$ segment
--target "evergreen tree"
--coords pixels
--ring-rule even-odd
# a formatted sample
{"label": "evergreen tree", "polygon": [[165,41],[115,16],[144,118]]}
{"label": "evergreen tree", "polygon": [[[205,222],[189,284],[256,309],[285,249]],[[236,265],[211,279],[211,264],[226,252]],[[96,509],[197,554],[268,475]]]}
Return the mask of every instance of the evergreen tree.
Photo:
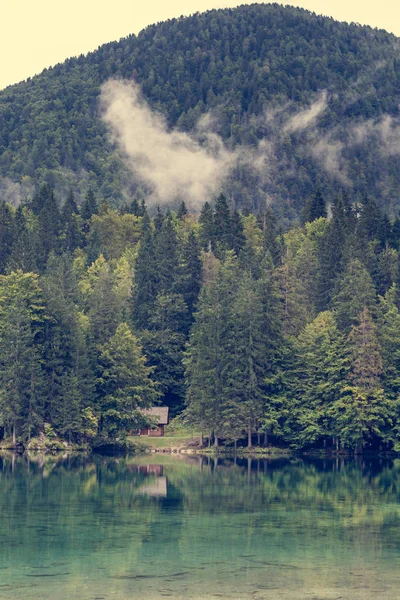
{"label": "evergreen tree", "polygon": [[81,217],[84,221],[86,230],[88,230],[89,226],[88,224],[91,218],[94,214],[98,214],[98,208],[94,193],[92,189],[89,189],[87,193],[84,201],[81,208]]}
{"label": "evergreen tree", "polygon": [[326,444],[328,438],[334,438],[334,448],[339,432],[332,417],[333,406],[341,397],[343,387],[349,372],[349,361],[344,337],[338,330],[333,313],[328,311],[319,314],[313,322],[307,325],[297,338],[295,346],[296,359],[292,376],[291,394],[293,403],[290,419],[292,423],[292,443],[300,447],[311,445],[322,442]]}
{"label": "evergreen tree", "polygon": [[25,272],[38,272],[38,267],[36,258],[38,254],[39,246],[39,242],[37,228],[37,219],[33,217],[32,212],[19,206],[16,212],[14,224],[15,226],[15,234],[14,243],[9,261],[9,268],[13,271],[21,270]]}
{"label": "evergreen tree", "polygon": [[345,386],[341,396],[332,409],[332,415],[344,446],[360,452],[364,443],[374,436],[383,436],[386,424],[391,421],[392,409],[390,403],[385,397],[382,385],[382,364],[381,351],[374,326],[369,311],[365,307],[358,316],[358,324],[353,326],[349,336],[350,366],[349,385]]}
{"label": "evergreen tree", "polygon": [[142,222],[142,232],[138,254],[136,258],[133,298],[133,322],[137,328],[146,328],[150,315],[151,311],[159,290],[159,276],[156,251],[153,232],[150,220],[146,212]]}
{"label": "evergreen tree", "polygon": [[81,246],[83,242],[82,235],[81,226],[78,208],[74,198],[73,192],[71,190],[64,204],[61,215],[62,228],[63,236],[62,234],[63,248],[66,252],[74,253],[75,249]]}
{"label": "evergreen tree", "polygon": [[227,379],[230,362],[229,348],[231,348],[231,309],[237,281],[237,265],[229,253],[226,260],[222,265],[211,253],[206,257],[204,278],[205,284],[201,292],[190,339],[190,343],[185,361],[188,388],[186,401],[188,405],[187,412],[188,418],[199,427],[201,431],[209,433],[209,440],[214,434],[214,443],[218,447],[220,435],[223,431],[223,414],[226,407],[227,389]]}
{"label": "evergreen tree", "polygon": [[222,194],[216,199],[214,214],[214,244],[213,248],[216,254],[220,258],[222,258],[223,252],[232,248],[232,230],[231,217],[228,203],[224,195]]}
{"label": "evergreen tree", "polygon": [[131,331],[126,323],[120,323],[115,333],[100,349],[101,377],[99,381],[99,385],[101,400],[101,434],[113,439],[125,437],[130,429],[138,428],[143,420],[140,409],[151,406],[157,397],[154,385],[150,378],[151,370],[146,364],[146,360],[142,353],[141,347],[137,339]]}
{"label": "evergreen tree", "polygon": [[156,234],[154,239],[155,243],[155,251],[158,276],[156,289],[157,293],[168,293],[174,289],[178,268],[178,242],[175,229],[171,215],[168,215],[162,222],[159,230],[156,230]]}
{"label": "evergreen tree", "polygon": [[182,220],[187,216],[188,212],[186,205],[184,201],[182,201],[179,206],[177,212],[177,218],[180,220]]}
{"label": "evergreen tree", "polygon": [[196,236],[192,230],[186,242],[182,246],[177,280],[175,286],[178,293],[182,295],[188,310],[187,316],[188,318],[186,328],[187,333],[193,320],[193,315],[198,299],[201,287],[202,271],[202,264],[200,256],[200,248]]}
{"label": "evergreen tree", "polygon": [[4,274],[6,271],[14,242],[15,231],[14,226],[14,216],[10,206],[0,199],[0,274]]}
{"label": "evergreen tree", "polygon": [[207,202],[205,202],[202,207],[199,218],[200,229],[199,232],[199,239],[201,247],[204,251],[208,251],[215,247],[215,231],[214,214],[211,205]]}
{"label": "evergreen tree", "polygon": [[345,267],[346,243],[351,237],[355,230],[356,221],[354,212],[346,195],[342,194],[336,199],[332,205],[332,217],[323,237],[319,240],[318,247],[318,261],[319,265],[318,274],[318,296],[316,304],[319,311],[323,311],[332,308],[332,299],[334,295],[336,282]]}
{"label": "evergreen tree", "polygon": [[182,361],[186,343],[185,326],[187,322],[187,307],[181,295],[171,293],[163,295],[158,294],[148,325],[150,329],[140,331],[140,339],[149,365],[152,369],[151,377],[154,382],[161,397],[162,404],[170,407],[172,416],[183,408],[184,400],[184,370]]}
{"label": "evergreen tree", "polygon": [[304,222],[311,222],[322,217],[325,218],[327,217],[326,205],[320,190],[317,191],[308,201],[305,206],[303,218]]}
{"label": "evergreen tree", "polygon": [[382,376],[385,393],[385,396],[394,401],[399,397],[400,393],[400,314],[395,302],[396,294],[396,286],[393,286],[384,297],[379,297],[377,328],[376,330],[381,348],[383,369]]}
{"label": "evergreen tree", "polygon": [[280,262],[283,250],[282,245],[278,240],[279,232],[277,224],[276,216],[271,208],[267,208],[264,214],[262,226],[263,238],[263,249],[265,254],[269,252],[274,265],[278,266]]}
{"label": "evergreen tree", "polygon": [[350,261],[344,273],[337,282],[336,289],[332,304],[336,312],[337,320],[339,327],[343,330],[348,330],[356,321],[360,312],[364,307],[374,311],[376,303],[376,293],[370,276],[363,264],[357,259]]}
{"label": "evergreen tree", "polygon": [[0,276],[0,419],[6,431],[13,436],[14,444],[19,438],[24,441],[37,431],[41,421],[42,413],[41,399],[43,394],[44,379],[41,366],[43,330],[46,317],[43,295],[38,283],[38,276],[32,273],[24,274],[21,270],[6,276]]}
{"label": "evergreen tree", "polygon": [[39,192],[41,209],[38,215],[38,225],[39,247],[38,265],[40,270],[44,270],[48,257],[51,252],[57,252],[59,249],[59,238],[61,226],[60,215],[53,190],[50,186],[43,186]]}
{"label": "evergreen tree", "polygon": [[234,250],[237,256],[238,256],[245,246],[246,240],[244,233],[243,225],[241,217],[238,211],[235,209],[231,218],[231,227],[229,247]]}
{"label": "evergreen tree", "polygon": [[230,357],[231,365],[227,372],[227,388],[225,392],[225,405],[222,411],[226,418],[237,410],[243,420],[243,427],[247,430],[248,446],[252,447],[252,433],[259,430],[261,420],[263,416],[264,400],[264,384],[266,373],[265,349],[268,343],[263,325],[264,318],[263,303],[256,283],[249,272],[245,272],[240,280],[231,311],[231,331],[227,333],[227,337],[231,338],[230,344],[231,350]]}

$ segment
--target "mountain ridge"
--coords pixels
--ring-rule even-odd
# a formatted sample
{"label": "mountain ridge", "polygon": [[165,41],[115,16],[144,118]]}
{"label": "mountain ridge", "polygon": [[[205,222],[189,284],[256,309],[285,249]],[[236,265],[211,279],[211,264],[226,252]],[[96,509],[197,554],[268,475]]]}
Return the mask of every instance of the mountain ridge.
{"label": "mountain ridge", "polygon": [[[147,195],[148,191],[126,166],[110,140],[105,124],[99,119],[98,100],[101,85],[112,77],[138,82],[149,106],[164,115],[170,129],[192,133],[201,117],[212,112],[217,124],[215,131],[230,149],[242,145],[255,148],[265,139],[274,144],[273,153],[265,158],[270,169],[268,176],[238,168],[226,183],[225,190],[234,206],[255,211],[261,210],[267,196],[282,214],[292,218],[299,214],[307,198],[317,187],[323,189],[329,202],[344,186],[357,199],[368,192],[374,194],[387,211],[396,214],[398,207],[396,195],[400,178],[397,154],[388,154],[383,143],[376,148],[386,122],[396,145],[400,97],[400,56],[397,36],[371,27],[344,23],[301,9],[271,5],[253,4],[231,9],[213,10],[148,26],[139,33],[101,46],[97,50],[59,64],[24,82],[11,86],[0,92],[0,171],[4,188],[9,181],[28,186],[45,180],[57,186],[63,196],[73,186],[82,197],[90,186],[117,205],[132,197]],[[281,135],[280,131],[295,113],[311,108],[325,89],[328,96],[327,107],[314,127]],[[336,160],[338,173],[331,175],[328,164],[320,164],[311,151],[323,140],[331,166]],[[264,119],[265,113],[286,107],[272,122]],[[361,125],[369,130],[361,133],[356,129]]]}

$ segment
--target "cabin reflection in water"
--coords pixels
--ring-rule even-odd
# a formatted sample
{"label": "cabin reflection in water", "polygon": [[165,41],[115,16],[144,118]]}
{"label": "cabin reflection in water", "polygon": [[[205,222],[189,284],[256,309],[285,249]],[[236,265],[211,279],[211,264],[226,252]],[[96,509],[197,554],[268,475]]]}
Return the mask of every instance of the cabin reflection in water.
{"label": "cabin reflection in water", "polygon": [[163,474],[163,465],[153,464],[149,464],[147,465],[138,465],[137,472],[146,477],[148,476],[150,480],[138,489],[138,494],[156,497],[167,497],[167,492],[168,488],[167,483],[167,478]]}

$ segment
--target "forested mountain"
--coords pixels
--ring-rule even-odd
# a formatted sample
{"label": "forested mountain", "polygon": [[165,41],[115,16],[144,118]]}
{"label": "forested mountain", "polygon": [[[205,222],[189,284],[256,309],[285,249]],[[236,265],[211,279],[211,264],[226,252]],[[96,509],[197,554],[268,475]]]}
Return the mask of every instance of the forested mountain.
{"label": "forested mountain", "polygon": [[[264,210],[266,201],[273,204],[280,216],[293,219],[301,212],[308,197],[321,187],[328,201],[333,201],[341,188],[346,188],[356,201],[369,194],[392,215],[396,215],[400,204],[398,188],[400,182],[399,151],[400,56],[398,39],[384,31],[341,23],[297,8],[256,4],[235,9],[216,10],[150,26],[139,34],[103,46],[93,53],[68,60],[0,93],[0,174],[3,178],[0,187],[8,198],[24,196],[30,185],[46,181],[65,193],[73,185],[77,198],[83,198],[90,187],[117,206],[129,199],[145,197],[148,190],[129,170],[112,144],[99,113],[100,86],[111,78],[122,78],[138,83],[148,104],[165,115],[169,127],[192,133],[202,116],[208,115],[209,126],[230,151],[241,147],[252,159],[236,165],[224,183],[223,189],[232,207],[258,212]],[[21,190],[11,182],[23,183]]]}

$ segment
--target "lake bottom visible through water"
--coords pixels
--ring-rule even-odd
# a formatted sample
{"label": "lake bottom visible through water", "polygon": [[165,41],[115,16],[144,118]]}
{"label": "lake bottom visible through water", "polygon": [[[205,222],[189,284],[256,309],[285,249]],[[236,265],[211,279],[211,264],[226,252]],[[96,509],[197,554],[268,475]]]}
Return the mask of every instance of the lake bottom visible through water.
{"label": "lake bottom visible through water", "polygon": [[8,455],[0,455],[0,600],[61,599],[98,600],[158,599],[195,600],[223,599],[242,600],[282,599],[287,600],[398,600],[400,596],[400,466],[398,462],[367,461],[237,460],[217,460],[200,457],[63,457],[45,460]]}

